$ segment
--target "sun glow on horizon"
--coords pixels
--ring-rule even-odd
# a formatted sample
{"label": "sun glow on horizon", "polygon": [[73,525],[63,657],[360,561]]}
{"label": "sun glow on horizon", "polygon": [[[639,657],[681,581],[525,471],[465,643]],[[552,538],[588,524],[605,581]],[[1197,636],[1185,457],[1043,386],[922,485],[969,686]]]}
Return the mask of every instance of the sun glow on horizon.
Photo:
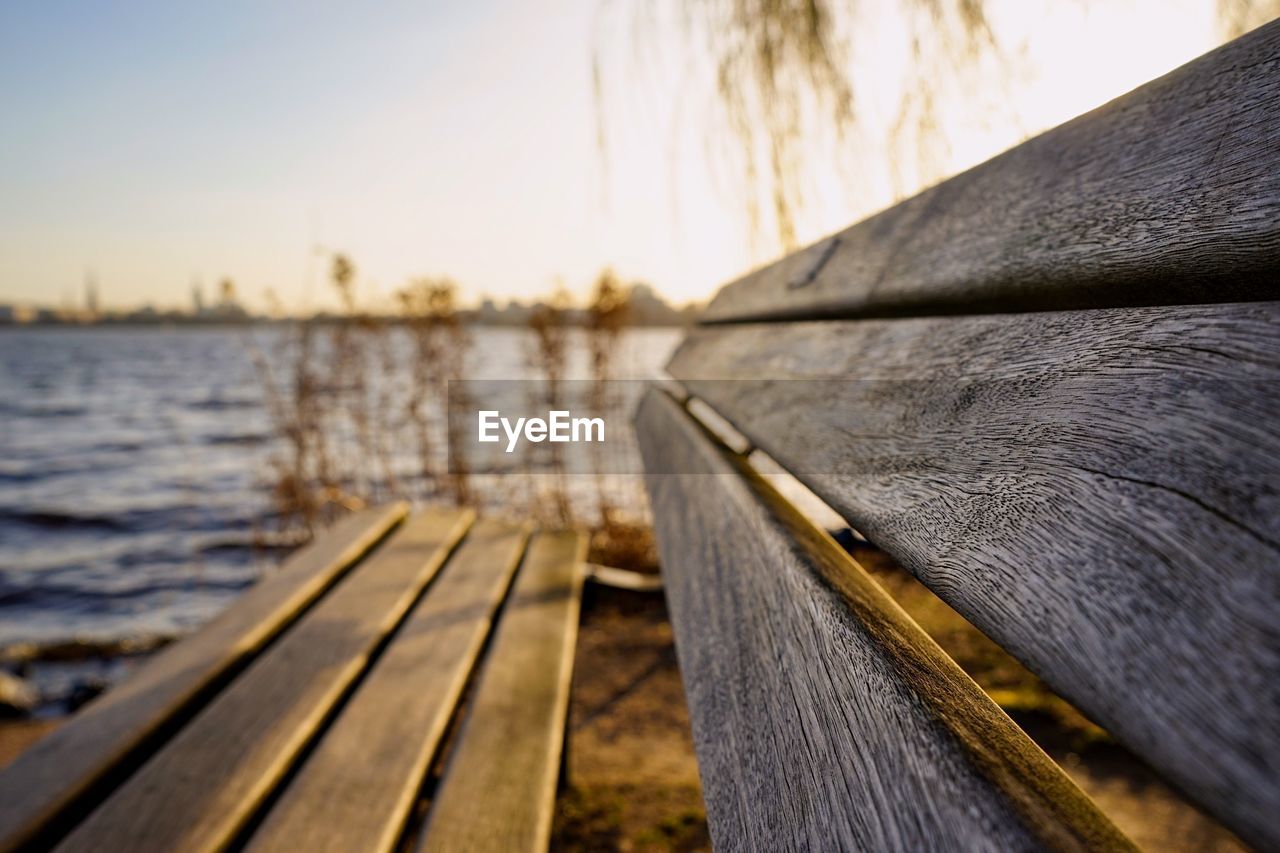
{"label": "sun glow on horizon", "polygon": [[[721,285],[778,254],[779,247],[750,240],[740,198],[698,119],[711,107],[715,86],[692,65],[634,70],[644,51],[615,53],[604,71],[624,86],[605,101],[605,147],[598,150],[590,55],[600,22],[598,0],[530,4],[490,0],[461,6],[396,7],[382,18],[324,6],[235,4],[194,11],[140,2],[109,13],[90,4],[0,11],[0,103],[10,126],[0,138],[0,302],[54,304],[81,299],[86,272],[92,271],[106,306],[189,305],[193,281],[210,290],[229,277],[253,309],[264,309],[268,289],[294,311],[332,307],[322,252],[343,251],[357,263],[360,300],[374,309],[391,304],[394,292],[414,277],[449,275],[463,287],[465,302],[537,298],[562,283],[581,296],[603,266],[652,285],[673,303],[706,299]],[[908,52],[892,14],[883,13],[850,38],[852,75],[875,75],[859,108],[859,137],[837,164],[829,142],[815,145],[798,236],[803,244],[841,228],[948,174],[967,168],[1202,54],[1221,42],[1213,0],[1036,3],[988,0],[992,28],[1017,61],[1011,69],[980,68],[972,83],[991,83],[993,110],[978,110],[958,95],[941,105],[948,150],[897,186],[887,165],[902,159],[885,141]],[[660,31],[653,57],[688,56],[683,35]]]}

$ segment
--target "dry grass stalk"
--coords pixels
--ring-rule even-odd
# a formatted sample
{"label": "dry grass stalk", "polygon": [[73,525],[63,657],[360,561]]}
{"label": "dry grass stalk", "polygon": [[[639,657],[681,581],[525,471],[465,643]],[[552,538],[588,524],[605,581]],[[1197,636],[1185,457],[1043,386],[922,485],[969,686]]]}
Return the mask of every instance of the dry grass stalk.
{"label": "dry grass stalk", "polygon": [[[411,364],[411,386],[406,405],[407,414],[414,431],[423,482],[431,496],[444,489],[458,505],[471,505],[475,498],[471,490],[466,454],[461,443],[462,430],[450,428],[449,382],[466,378],[466,358],[472,341],[457,312],[457,285],[449,278],[417,280],[399,293],[399,300],[407,327],[412,337],[414,357]],[[435,457],[437,445],[433,436],[431,410],[439,415],[438,421],[445,433],[445,449],[449,457],[449,468],[442,471]],[[454,406],[460,407],[465,405],[460,384],[454,388]]]}
{"label": "dry grass stalk", "polygon": [[[614,377],[614,368],[620,336],[627,323],[629,315],[629,294],[611,268],[605,269],[599,274],[585,318],[587,343],[592,380],[588,403],[592,413],[604,418],[605,422],[621,423],[618,400],[610,384]],[[591,444],[591,450],[597,496],[597,506],[600,528],[607,530],[614,524],[616,514],[613,500],[605,485],[605,464],[603,444]]]}
{"label": "dry grass stalk", "polygon": [[292,536],[301,531],[304,539],[349,510],[399,494],[387,439],[391,426],[385,414],[386,382],[371,383],[373,353],[389,350],[387,324],[359,311],[355,287],[355,266],[341,253],[332,258],[331,280],[343,312],[336,318],[311,317],[296,324],[293,335],[282,335],[270,360],[261,350],[253,350],[270,421],[284,448],[272,458],[273,496],[279,522]]}
{"label": "dry grass stalk", "polygon": [[[530,401],[535,410],[545,407],[547,411],[563,409],[563,383],[567,373],[568,337],[567,315],[569,302],[567,294],[561,286],[556,292],[549,303],[538,303],[529,316],[528,325],[535,337],[529,355],[530,364],[541,376],[541,395],[534,391],[534,399]],[[545,523],[563,527],[573,526],[574,516],[565,481],[565,463],[560,445],[549,442],[541,446],[548,456],[551,485],[544,494],[536,496],[531,511]]]}

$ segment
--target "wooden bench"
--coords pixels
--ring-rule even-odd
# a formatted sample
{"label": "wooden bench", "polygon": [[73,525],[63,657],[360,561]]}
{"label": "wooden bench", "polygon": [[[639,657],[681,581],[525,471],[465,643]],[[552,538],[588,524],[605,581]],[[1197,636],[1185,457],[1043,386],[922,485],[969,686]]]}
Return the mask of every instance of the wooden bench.
{"label": "wooden bench", "polygon": [[[429,510],[413,514],[400,505],[354,513],[284,564],[200,632],[161,653],[120,685],[36,744],[0,774],[0,849],[119,850],[391,850],[410,843],[421,849],[511,850],[546,849],[559,773],[585,557],[585,537],[576,533],[535,533],[511,523],[475,518],[470,510]],[[431,802],[424,820],[415,819],[415,807],[425,798]]]}
{"label": "wooden bench", "polygon": [[[713,840],[722,849],[1105,849],[1129,843],[1051,760],[916,626],[846,552],[782,498],[752,464],[759,453],[791,472],[851,525],[1248,843],[1280,850],[1280,23],[1272,23],[1113,102],[722,289],[668,366],[681,391],[651,390],[636,417]],[[685,394],[717,416],[699,419]]]}

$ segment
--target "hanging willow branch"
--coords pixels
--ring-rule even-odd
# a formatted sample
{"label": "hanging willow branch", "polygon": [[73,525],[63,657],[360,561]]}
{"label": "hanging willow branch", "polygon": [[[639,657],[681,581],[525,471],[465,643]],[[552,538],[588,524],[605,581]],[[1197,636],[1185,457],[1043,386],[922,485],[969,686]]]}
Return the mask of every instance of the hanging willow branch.
{"label": "hanging willow branch", "polygon": [[[850,68],[861,68],[841,32],[854,32],[869,21],[868,13],[892,8],[905,23],[911,61],[903,79],[889,82],[900,87],[901,99],[886,141],[899,162],[888,163],[897,195],[917,188],[945,158],[948,140],[940,121],[942,95],[953,96],[959,80],[988,58],[1001,63],[1007,75],[1013,61],[992,33],[984,0],[899,0],[895,8],[867,0],[671,0],[684,33],[686,50],[695,58],[709,57],[714,78],[716,114],[707,116],[728,131],[752,237],[759,240],[769,229],[784,252],[797,248],[796,218],[806,204],[803,179],[806,148],[819,133],[833,131],[839,141],[858,129],[857,86],[886,84],[873,68],[852,78]],[[1280,15],[1280,0],[1209,0],[1215,3],[1223,37],[1232,38]],[[591,65],[597,112],[597,144],[603,160],[606,149],[602,50],[598,37]],[[654,0],[627,0],[633,32],[653,39],[658,33]],[[916,172],[913,178],[897,170],[915,160]]]}

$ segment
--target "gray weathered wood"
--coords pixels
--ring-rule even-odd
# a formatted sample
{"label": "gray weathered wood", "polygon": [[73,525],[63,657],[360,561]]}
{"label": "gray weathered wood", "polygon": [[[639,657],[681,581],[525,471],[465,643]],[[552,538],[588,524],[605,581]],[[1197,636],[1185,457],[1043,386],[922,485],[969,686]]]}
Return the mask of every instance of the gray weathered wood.
{"label": "gray weathered wood", "polygon": [[506,592],[529,533],[525,527],[488,519],[477,521],[428,592],[404,624],[363,683],[254,834],[248,847],[254,851],[389,851],[395,849],[424,778],[487,635],[494,612]]}
{"label": "gray weathered wood", "polygon": [[134,675],[34,745],[0,774],[0,849],[8,849],[36,841],[62,812],[84,798],[104,776],[140,751],[175,717],[190,711],[212,687],[246,661],[339,578],[406,515],[404,503],[353,513],[260,581],[231,608],[194,635],[158,654]]}
{"label": "gray weathered wood", "polygon": [[671,398],[651,391],[636,416],[680,663],[687,695],[713,842],[721,850],[933,850],[1124,849],[1129,843],[1062,772],[829,537],[807,522],[736,456],[715,444]]}
{"label": "gray weathered wood", "polygon": [[497,628],[468,715],[444,771],[418,846],[421,851],[545,851],[549,841],[578,625],[586,539],[581,533],[540,533],[533,538]]}
{"label": "gray weathered wood", "polygon": [[723,289],[707,310],[705,320],[889,316],[1007,310],[1030,310],[1280,298],[1280,22],[1273,22],[1140,88],[854,226],[756,272]]}
{"label": "gray weathered wood", "polygon": [[472,521],[473,512],[461,510],[430,510],[410,518],[391,538],[317,604],[67,837],[59,849],[67,851],[131,850],[210,851],[224,848],[275,787],[343,694],[366,667],[370,653],[396,627]]}
{"label": "gray weathered wood", "polygon": [[695,330],[671,362],[672,373],[934,591],[1249,841],[1266,848],[1280,844],[1280,402],[1280,302],[950,318],[750,325]]}

